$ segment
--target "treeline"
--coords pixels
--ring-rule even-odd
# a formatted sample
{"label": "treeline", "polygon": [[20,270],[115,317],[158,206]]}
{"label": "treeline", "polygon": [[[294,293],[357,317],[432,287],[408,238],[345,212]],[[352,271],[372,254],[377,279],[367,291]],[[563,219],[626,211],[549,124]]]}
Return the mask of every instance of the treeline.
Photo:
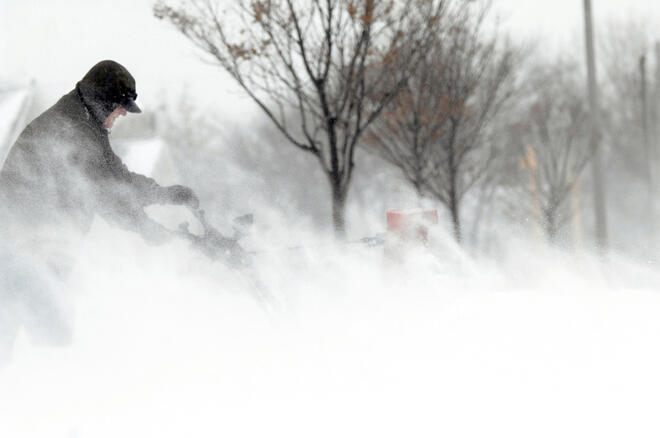
{"label": "treeline", "polygon": [[[177,5],[160,0],[154,7],[155,16],[170,23],[239,84],[292,146],[314,158],[329,184],[334,228],[339,238],[345,235],[345,204],[354,174],[361,171],[355,152],[359,149],[378,155],[397,168],[419,196],[434,199],[447,209],[457,241],[464,238],[464,205],[467,198],[477,200],[478,208],[470,210],[472,224],[485,214],[504,214],[533,220],[551,241],[557,241],[588,207],[580,193],[594,189],[586,169],[591,159],[589,119],[583,40],[558,56],[544,55],[539,47],[512,41],[497,22],[491,2],[450,0],[279,0],[216,2],[212,0],[194,0]],[[606,160],[606,181],[622,186],[621,180],[644,182],[649,198],[641,209],[654,218],[656,145],[659,139],[660,49],[653,53],[643,27],[616,25],[604,32],[597,45],[600,93],[599,122],[600,144]],[[569,234],[581,239],[581,227],[573,226]],[[615,189],[609,203],[618,200]]]}

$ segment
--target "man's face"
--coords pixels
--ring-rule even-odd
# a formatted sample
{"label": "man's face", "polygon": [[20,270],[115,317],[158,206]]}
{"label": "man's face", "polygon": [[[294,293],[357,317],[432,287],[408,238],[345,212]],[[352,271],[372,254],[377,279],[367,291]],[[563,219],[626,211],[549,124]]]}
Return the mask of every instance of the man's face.
{"label": "man's face", "polygon": [[128,112],[120,105],[107,117],[103,125],[105,129],[111,129],[114,123],[115,119],[119,117],[120,116],[125,116]]}

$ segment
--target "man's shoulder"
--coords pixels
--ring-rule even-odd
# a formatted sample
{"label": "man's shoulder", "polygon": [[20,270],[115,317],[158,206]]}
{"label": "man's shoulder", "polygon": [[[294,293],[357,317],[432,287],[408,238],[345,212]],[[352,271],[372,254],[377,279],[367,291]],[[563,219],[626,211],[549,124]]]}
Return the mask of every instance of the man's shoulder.
{"label": "man's shoulder", "polygon": [[71,105],[66,101],[70,100],[66,98],[69,96],[65,95],[56,103],[39,115],[28,124],[22,134],[33,134],[45,131],[48,131],[51,135],[55,133],[56,129],[52,129],[70,124],[71,119],[66,108]]}
{"label": "man's shoulder", "polygon": [[85,118],[85,111],[84,107],[79,100],[74,90],[71,92],[63,96],[52,106],[45,111],[38,117],[34,121],[34,123],[47,125],[52,124],[64,124],[71,125],[75,124],[76,120],[81,120]]}
{"label": "man's shoulder", "polygon": [[24,133],[27,138],[39,137],[39,141],[44,139],[40,137],[46,136],[50,139],[62,140],[79,137],[82,134],[89,134],[90,136],[94,134],[93,126],[90,119],[89,121],[90,116],[80,101],[74,89],[73,91],[61,97],[56,103],[41,114],[30,123],[26,128]]}

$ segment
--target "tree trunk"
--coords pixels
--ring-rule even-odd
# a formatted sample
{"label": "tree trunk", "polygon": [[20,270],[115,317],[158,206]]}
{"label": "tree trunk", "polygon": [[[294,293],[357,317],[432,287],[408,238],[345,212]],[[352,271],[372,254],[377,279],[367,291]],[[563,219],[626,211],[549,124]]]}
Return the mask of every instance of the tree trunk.
{"label": "tree trunk", "polygon": [[345,214],[346,194],[338,182],[331,178],[330,185],[331,183],[332,199],[332,215],[335,237],[340,240],[344,240],[346,237],[345,222]]}
{"label": "tree trunk", "polygon": [[458,189],[458,167],[455,162],[455,140],[458,127],[457,122],[452,121],[451,146],[449,149],[448,160],[449,194],[449,208],[453,224],[455,238],[457,243],[461,244],[462,240],[461,232],[459,208]]}
{"label": "tree trunk", "polygon": [[454,232],[454,236],[456,240],[459,244],[462,242],[461,227],[460,221],[459,204],[456,194],[456,190],[452,186],[452,190],[450,190],[449,205],[448,205],[450,212],[453,225]]}
{"label": "tree trunk", "polygon": [[544,217],[546,235],[548,240],[552,245],[557,243],[558,230],[557,219],[557,213],[555,209],[549,208],[544,212],[545,219]]}
{"label": "tree trunk", "polygon": [[423,198],[423,186],[421,182],[419,180],[415,179],[413,182],[413,186],[417,197],[417,202],[420,203]]}

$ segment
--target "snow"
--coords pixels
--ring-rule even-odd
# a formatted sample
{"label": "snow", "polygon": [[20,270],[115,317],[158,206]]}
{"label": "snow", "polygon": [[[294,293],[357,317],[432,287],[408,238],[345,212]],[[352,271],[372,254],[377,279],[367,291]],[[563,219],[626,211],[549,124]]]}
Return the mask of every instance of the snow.
{"label": "snow", "polygon": [[155,138],[153,139],[133,141],[128,145],[126,154],[124,158],[124,162],[131,170],[135,172],[152,176],[165,144],[160,140]]}
{"label": "snow", "polygon": [[[221,200],[208,214],[221,231],[235,214],[254,213],[257,220],[247,248],[255,251],[255,272],[279,302],[273,310],[254,300],[249,279],[193,252],[186,243],[175,241],[159,247],[147,246],[139,237],[96,219],[60,301],[72,309],[73,343],[63,346],[41,345],[22,329],[9,358],[0,357],[0,438],[337,437],[655,437],[659,435],[660,387],[660,269],[656,264],[633,261],[613,252],[603,259],[593,253],[556,250],[494,223],[488,237],[488,259],[465,252],[451,238],[444,211],[432,232],[429,249],[404,253],[401,264],[385,256],[383,247],[339,246],[305,221],[324,205],[326,180],[302,174],[316,163],[297,167],[268,149],[258,149],[241,162],[222,150],[217,173],[200,173],[214,188],[202,201]],[[40,84],[47,84],[40,101],[50,104],[65,92],[102,56],[122,60],[136,77],[143,108],[157,110],[162,94],[176,95],[181,84],[189,80],[191,96],[223,105],[215,114],[239,131],[252,129],[254,105],[212,67],[201,67],[186,41],[153,19],[148,1],[124,0],[100,7],[87,1],[40,2],[40,14],[34,14],[35,1],[13,1],[6,22],[12,48],[3,59],[11,71],[36,73]],[[347,212],[352,239],[386,230],[386,211],[406,207],[410,189],[401,180],[366,172],[356,175]],[[563,40],[582,20],[578,2],[563,0],[564,8],[548,2],[553,14],[538,13],[541,3],[497,0],[521,35],[533,28]],[[166,143],[158,137],[120,141],[110,140],[130,170],[150,176],[163,185],[182,183]],[[2,146],[28,94],[23,90],[0,95],[0,164],[8,150]],[[191,215],[159,206],[148,209],[151,216],[172,229]],[[99,41],[97,17],[111,18],[105,26],[139,29],[139,39],[129,32]],[[603,18],[620,7],[624,0],[606,0],[594,12]],[[79,25],[63,27],[53,14],[74,17]],[[260,165],[280,157],[285,165],[264,171]],[[72,58],[42,45],[68,48]],[[236,141],[237,150],[253,143]],[[574,13],[564,21],[569,3]]]}
{"label": "snow", "polygon": [[16,126],[20,122],[19,118],[22,114],[24,104],[28,96],[28,90],[24,89],[17,89],[0,93],[0,165],[3,163],[11,146],[24,126]]}
{"label": "snow", "polygon": [[[272,252],[258,256],[258,273],[281,303],[276,312],[267,312],[247,294],[244,278],[189,251],[182,242],[159,248],[147,247],[132,234],[113,232],[107,226],[91,233],[72,280],[71,299],[75,304],[75,341],[64,349],[31,345],[24,335],[18,340],[11,363],[0,369],[0,436],[25,437],[181,437],[257,437],[341,437],[392,436],[513,437],[656,436],[660,430],[654,415],[660,408],[660,351],[656,346],[660,328],[660,271],[613,255],[604,261],[587,254],[573,255],[542,247],[525,246],[512,237],[498,261],[474,259],[452,248],[409,254],[405,265],[395,265],[383,258],[382,249],[315,247],[296,252]],[[436,230],[435,243],[450,238]]]}
{"label": "snow", "polygon": [[166,143],[161,139],[157,137],[119,142],[119,150],[124,152],[120,154],[125,164],[131,171],[158,179],[164,184],[173,184],[178,178],[177,172],[173,162]]}

